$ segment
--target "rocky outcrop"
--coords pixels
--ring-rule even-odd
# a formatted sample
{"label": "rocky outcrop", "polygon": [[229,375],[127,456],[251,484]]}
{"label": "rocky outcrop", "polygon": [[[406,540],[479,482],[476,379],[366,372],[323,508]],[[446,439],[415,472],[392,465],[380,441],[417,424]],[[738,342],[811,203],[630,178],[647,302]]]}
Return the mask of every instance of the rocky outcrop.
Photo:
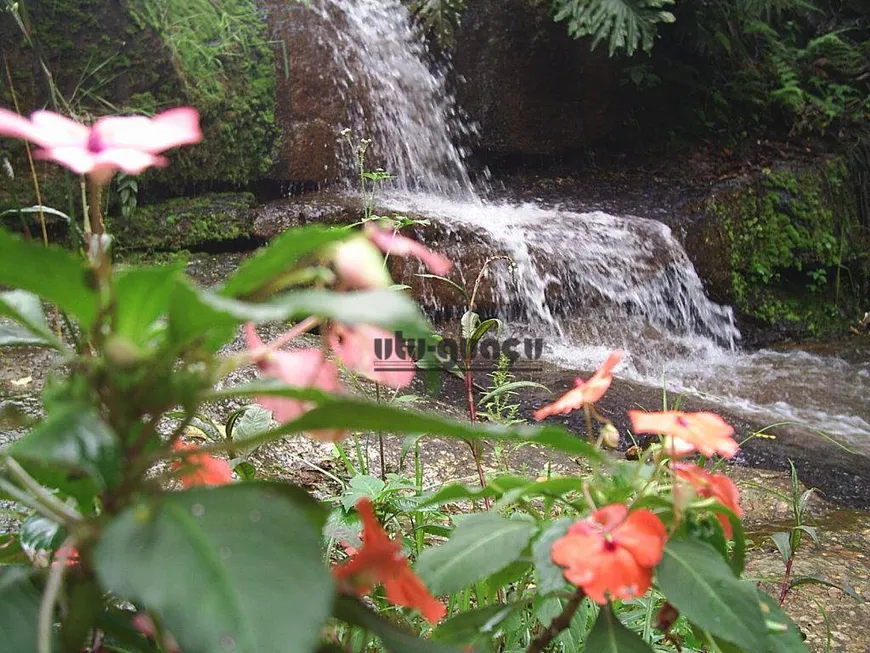
{"label": "rocky outcrop", "polygon": [[304,5],[282,0],[257,0],[265,15],[271,41],[278,44],[279,54],[276,59],[276,122],[281,130],[281,141],[276,161],[268,176],[276,180],[320,184],[334,180],[338,173],[336,168],[337,136],[342,124],[346,121],[346,110],[343,99],[337,91],[337,76],[332,68],[331,44],[326,40],[317,37],[320,17]]}
{"label": "rocky outcrop", "polygon": [[457,35],[453,60],[459,105],[481,129],[477,148],[484,156],[497,157],[572,154],[581,151],[590,143],[605,138],[617,125],[614,120],[614,106],[619,88],[619,68],[602,47],[590,53],[588,41],[577,41],[568,36],[564,25],[555,23],[545,7],[527,0],[482,0],[469,4]]}

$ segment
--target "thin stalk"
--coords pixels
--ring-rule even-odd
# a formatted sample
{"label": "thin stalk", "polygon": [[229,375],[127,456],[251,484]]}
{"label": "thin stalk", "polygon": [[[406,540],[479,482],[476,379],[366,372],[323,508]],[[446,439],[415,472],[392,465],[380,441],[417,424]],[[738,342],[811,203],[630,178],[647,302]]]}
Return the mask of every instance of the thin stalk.
{"label": "thin stalk", "polygon": [[[42,210],[42,201],[41,192],[33,158],[29,142],[25,140],[24,143],[29,165],[38,206],[40,207],[38,214],[42,233],[43,242],[46,246],[48,242],[46,224],[44,212]],[[20,110],[16,93],[14,87],[8,60],[4,53],[3,57],[6,75],[10,88],[10,92],[16,113],[20,114]]]}
{"label": "thin stalk", "polygon": [[51,653],[51,638],[53,627],[53,620],[54,607],[57,601],[62,585],[63,576],[66,570],[68,560],[73,552],[76,541],[74,536],[69,536],[64,542],[60,549],[60,555],[54,562],[51,567],[45,589],[43,594],[38,618],[37,645],[37,653]]}
{"label": "thin stalk", "polygon": [[[384,435],[382,431],[378,431],[377,433],[379,449],[380,467],[380,476],[382,481],[386,483],[386,463],[385,448]],[[381,388],[380,383],[375,383],[376,395],[376,400],[379,405],[381,401]]]}
{"label": "thin stalk", "polygon": [[3,455],[2,459],[12,476],[28,490],[35,497],[45,506],[62,516],[64,521],[74,523],[81,521],[82,517],[78,512],[72,509],[51,494],[25,471],[14,459],[7,455]]}
{"label": "thin stalk", "polygon": [[14,501],[31,509],[37,512],[43,516],[53,521],[60,522],[64,521],[63,517],[37,501],[32,497],[4,479],[0,476],[0,490]]}
{"label": "thin stalk", "polygon": [[787,562],[784,576],[781,584],[778,602],[780,607],[783,605],[789,591],[790,581],[794,559],[794,555],[792,555]]}

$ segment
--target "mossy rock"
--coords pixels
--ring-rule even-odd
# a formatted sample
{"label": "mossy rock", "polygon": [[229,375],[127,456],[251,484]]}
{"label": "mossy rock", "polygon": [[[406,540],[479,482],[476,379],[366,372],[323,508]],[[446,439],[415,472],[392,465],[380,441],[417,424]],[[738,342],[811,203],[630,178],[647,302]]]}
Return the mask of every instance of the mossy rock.
{"label": "mossy rock", "polygon": [[[10,12],[0,12],[0,36],[11,71],[12,85],[0,83],[0,105],[13,108],[12,88],[23,114],[46,107],[89,121],[106,113],[154,113],[174,106],[193,105],[200,111],[204,136],[203,143],[170,151],[171,167],[144,173],[139,182],[143,197],[155,185],[173,192],[217,184],[244,184],[263,178],[272,166],[280,136],[274,117],[276,92],[274,44],[270,43],[263,15],[252,0],[128,0],[120,3],[107,0],[37,0],[18,4],[20,15],[29,32],[26,39]],[[5,138],[0,141],[0,158],[7,156],[16,166],[16,181],[0,184],[0,207],[36,202],[23,145]],[[66,188],[55,193],[52,179],[42,179],[44,202],[66,211],[68,207]]]}
{"label": "mossy rock", "polygon": [[193,198],[180,198],[145,207],[139,207],[129,219],[107,218],[107,228],[115,240],[114,250],[122,254],[127,251],[164,251],[195,250],[236,240],[251,238],[253,229],[253,207],[255,199],[251,193],[212,193]]}
{"label": "mossy rock", "polygon": [[706,202],[707,219],[696,235],[715,253],[701,276],[713,275],[720,290],[718,300],[732,303],[744,318],[766,327],[773,327],[788,336],[816,336],[843,330],[861,311],[870,278],[865,230],[860,223],[857,200],[845,165],[835,160],[807,168],[766,170],[748,182],[715,191]]}

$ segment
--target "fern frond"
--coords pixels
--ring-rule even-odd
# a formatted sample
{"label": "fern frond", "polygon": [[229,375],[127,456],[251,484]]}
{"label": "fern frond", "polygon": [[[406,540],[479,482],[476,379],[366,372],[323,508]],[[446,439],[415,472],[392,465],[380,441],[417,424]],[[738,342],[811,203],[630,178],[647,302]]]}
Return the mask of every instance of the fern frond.
{"label": "fern frond", "polygon": [[553,8],[556,21],[566,21],[569,33],[576,38],[591,37],[593,49],[603,41],[608,43],[609,54],[613,56],[619,50],[631,56],[639,47],[647,52],[651,51],[658,24],[674,22],[675,16],[664,8],[673,4],[675,0],[553,0]]}

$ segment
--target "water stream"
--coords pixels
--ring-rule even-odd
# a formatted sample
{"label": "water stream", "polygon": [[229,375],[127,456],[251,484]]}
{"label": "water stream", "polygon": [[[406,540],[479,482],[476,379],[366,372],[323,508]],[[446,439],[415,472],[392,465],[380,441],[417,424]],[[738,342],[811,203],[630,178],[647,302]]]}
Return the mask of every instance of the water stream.
{"label": "water stream", "polygon": [[[703,396],[764,423],[796,421],[825,432],[870,455],[870,365],[847,361],[835,355],[796,350],[743,352],[731,308],[711,303],[684,249],[665,224],[638,216],[578,212],[559,207],[482,200],[474,191],[460,145],[475,129],[463,124],[446,86],[444,72],[433,72],[425,50],[414,34],[407,11],[399,0],[315,0],[312,10],[320,13],[324,37],[333,42],[338,89],[348,97],[348,127],[372,139],[385,168],[398,177],[387,202],[395,211],[427,215],[452,230],[481,233],[494,252],[508,253],[516,264],[513,276],[502,269],[494,281],[499,297],[516,311],[510,316],[513,329],[547,338],[546,357],[572,371],[596,368],[611,348],[620,347],[629,354],[617,374],[647,384]],[[355,101],[361,88],[366,102]]]}

